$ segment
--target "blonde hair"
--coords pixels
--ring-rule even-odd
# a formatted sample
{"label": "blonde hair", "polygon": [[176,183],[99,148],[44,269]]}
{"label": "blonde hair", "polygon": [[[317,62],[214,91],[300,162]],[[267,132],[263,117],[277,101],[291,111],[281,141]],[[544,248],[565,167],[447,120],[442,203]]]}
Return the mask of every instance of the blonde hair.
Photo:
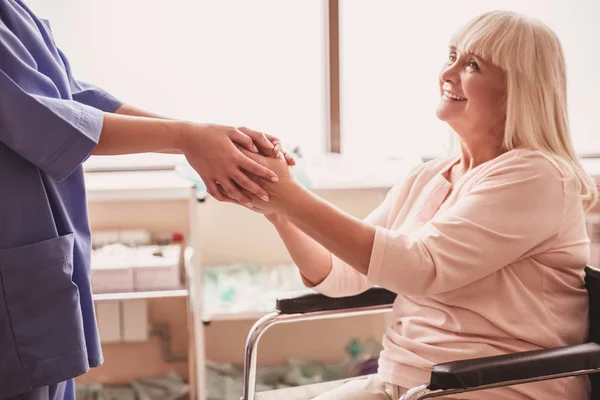
{"label": "blonde hair", "polygon": [[596,201],[598,196],[595,182],[583,169],[575,153],[570,134],[567,107],[567,92],[565,60],[561,44],[555,33],[546,24],[515,12],[503,11],[494,11],[480,15],[468,23],[454,35],[451,45],[456,47],[459,52],[470,52],[498,66],[505,72],[507,87],[506,120],[503,144],[504,151],[520,148],[526,148],[540,151],[549,158],[561,164],[569,179],[574,179],[586,210],[590,209]]}

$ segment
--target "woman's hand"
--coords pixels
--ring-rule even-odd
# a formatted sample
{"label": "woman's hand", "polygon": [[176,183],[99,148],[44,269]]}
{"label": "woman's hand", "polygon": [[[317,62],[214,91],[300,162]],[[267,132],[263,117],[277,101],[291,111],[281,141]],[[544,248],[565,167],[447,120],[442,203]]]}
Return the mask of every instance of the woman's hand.
{"label": "woman's hand", "polygon": [[[244,195],[250,198],[251,204],[240,202],[234,199],[225,199],[226,202],[231,202],[244,205],[254,211],[264,214],[269,219],[277,219],[276,214],[280,214],[283,205],[285,201],[285,195],[294,187],[298,185],[293,177],[289,163],[289,159],[285,157],[284,152],[280,152],[277,157],[268,157],[255,153],[250,152],[240,147],[242,153],[253,161],[277,174],[279,178],[279,182],[274,182],[265,179],[254,174],[249,174],[250,179],[268,193],[268,202],[263,199],[259,198],[243,188],[242,191]],[[225,194],[224,190],[220,188],[221,194]]]}
{"label": "woman's hand", "polygon": [[[206,185],[208,193],[220,201],[224,201],[228,197],[249,205],[250,201],[249,193],[268,201],[268,193],[249,177],[249,173],[272,182],[278,180],[277,174],[273,171],[248,157],[248,154],[261,152],[265,154],[281,153],[270,140],[264,134],[245,128],[238,129],[233,127],[217,125],[194,124],[186,123],[182,132],[182,142],[181,149],[190,164],[199,174]],[[246,153],[242,153],[241,149],[245,149]]]}
{"label": "woman's hand", "polygon": [[[281,144],[280,140],[278,138],[268,134],[264,134],[245,127],[242,127],[237,129],[246,134],[252,139],[254,143],[261,147],[261,153],[267,156],[278,157],[280,151],[284,156],[289,166],[295,166],[296,162],[293,156],[289,153],[284,151]],[[267,143],[271,143],[273,145],[272,147]],[[265,143],[262,146],[261,143]]]}
{"label": "woman's hand", "polygon": [[223,202],[239,205],[257,213],[262,214],[271,222],[281,219],[281,214],[277,212],[275,208],[269,207],[269,203],[261,200],[257,198],[249,192],[242,190],[248,198],[254,198],[257,200],[245,203],[229,198],[222,188],[218,185],[218,189],[224,198]]}

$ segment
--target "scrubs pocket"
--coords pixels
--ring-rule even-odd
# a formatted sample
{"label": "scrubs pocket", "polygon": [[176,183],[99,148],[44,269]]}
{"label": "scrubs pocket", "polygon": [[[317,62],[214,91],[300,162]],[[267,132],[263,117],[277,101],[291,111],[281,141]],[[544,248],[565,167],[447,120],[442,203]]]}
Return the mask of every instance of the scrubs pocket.
{"label": "scrubs pocket", "polygon": [[82,348],[84,344],[83,326],[79,300],[79,290],[72,280],[73,266],[73,233],[42,242],[18,247],[0,250],[0,275],[5,296],[4,300],[17,351],[23,368],[32,372],[45,360]]}

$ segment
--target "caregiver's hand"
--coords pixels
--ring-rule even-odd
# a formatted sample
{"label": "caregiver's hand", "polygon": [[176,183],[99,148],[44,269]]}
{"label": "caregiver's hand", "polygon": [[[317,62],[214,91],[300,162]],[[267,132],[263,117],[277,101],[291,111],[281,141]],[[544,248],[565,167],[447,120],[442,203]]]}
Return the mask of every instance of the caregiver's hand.
{"label": "caregiver's hand", "polygon": [[[242,189],[245,195],[251,199],[251,204],[242,204],[255,211],[266,215],[272,217],[280,211],[284,201],[285,194],[289,193],[290,189],[298,185],[291,173],[290,165],[288,160],[282,151],[277,157],[267,157],[260,154],[250,152],[240,147],[240,151],[246,156],[255,162],[277,174],[279,178],[279,182],[274,182],[263,178],[254,174],[248,174],[253,182],[260,185],[262,189],[268,193],[268,202],[253,195],[246,190]],[[243,203],[232,199],[225,199],[226,202]]]}
{"label": "caregiver's hand", "polygon": [[[274,157],[278,157],[280,152],[283,153],[288,165],[295,166],[296,162],[293,156],[289,153],[283,150],[281,142],[278,138],[268,134],[264,134],[245,127],[237,128],[245,134],[247,134],[260,149],[262,154],[268,156]],[[270,146],[269,143],[273,145],[274,146]]]}
{"label": "caregiver's hand", "polygon": [[268,202],[267,192],[251,179],[248,175],[259,177],[273,183],[278,180],[277,173],[247,155],[260,152],[273,155],[278,154],[283,157],[279,148],[274,147],[279,143],[279,139],[269,136],[277,143],[273,144],[265,134],[246,128],[236,128],[227,126],[204,124],[191,124],[187,124],[182,132],[182,151],[190,164],[199,174],[206,185],[208,193],[220,201],[225,201],[228,197],[250,206],[252,194]]}

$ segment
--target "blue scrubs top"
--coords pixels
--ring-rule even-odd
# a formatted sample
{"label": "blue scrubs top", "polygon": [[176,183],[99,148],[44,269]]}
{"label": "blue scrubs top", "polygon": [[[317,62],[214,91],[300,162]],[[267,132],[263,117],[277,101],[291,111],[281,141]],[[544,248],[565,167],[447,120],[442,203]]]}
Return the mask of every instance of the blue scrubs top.
{"label": "blue scrubs top", "polygon": [[95,318],[90,283],[90,262],[91,244],[83,174],[81,165],[98,142],[103,122],[103,112],[114,112],[122,103],[102,90],[74,79],[67,60],[56,46],[48,24],[38,19],[21,0],[0,0],[0,399],[8,398],[35,388],[67,380],[103,363]]}

